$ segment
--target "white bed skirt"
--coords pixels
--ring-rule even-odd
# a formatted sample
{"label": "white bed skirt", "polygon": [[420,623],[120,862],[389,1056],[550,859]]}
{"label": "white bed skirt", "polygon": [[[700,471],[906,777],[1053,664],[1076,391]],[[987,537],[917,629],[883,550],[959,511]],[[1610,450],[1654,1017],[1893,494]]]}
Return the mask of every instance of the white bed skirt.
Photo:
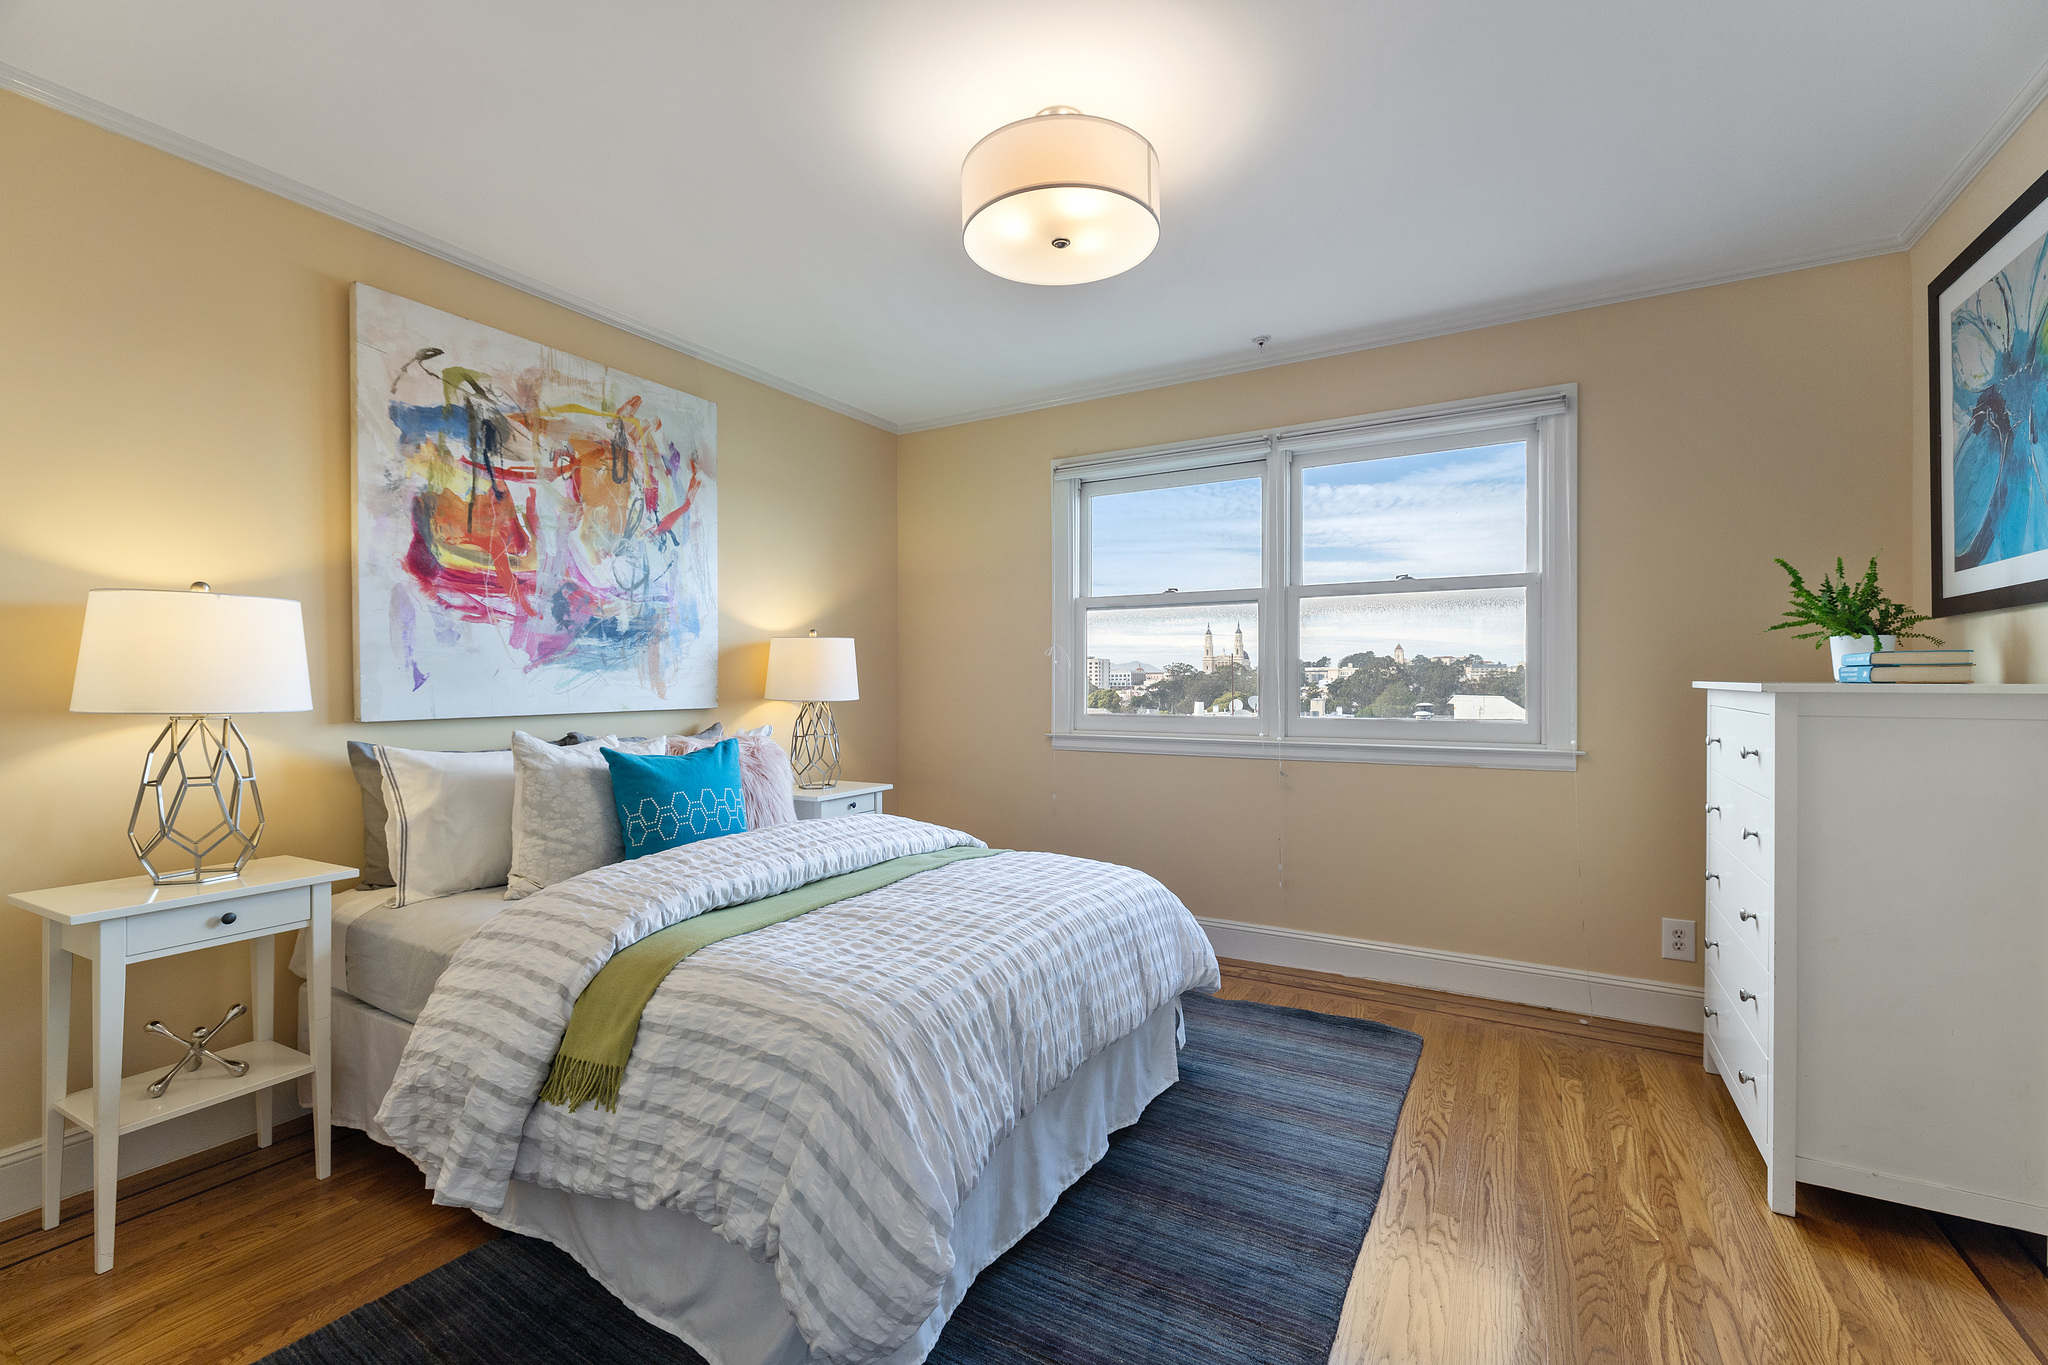
{"label": "white bed skirt", "polygon": [[[496,1226],[545,1240],[563,1249],[636,1313],[690,1344],[713,1365],[801,1365],[810,1353],[782,1299],[773,1262],[758,1262],[691,1214],[558,1191],[514,1180],[502,1211],[480,1215]],[[1148,1103],[1178,1079],[1179,1007],[1170,1002],[1129,1035],[1084,1063],[996,1145],[980,1183],[961,1204],[951,1235],[956,1264],[942,1288],[939,1308],[885,1365],[916,1365],[924,1360],[975,1277],[1048,1214],[1061,1193],[1106,1153],[1108,1134],[1136,1121]],[[412,1025],[338,990],[333,995],[333,1122],[388,1141],[373,1119],[395,1072]],[[310,1086],[302,1082],[301,1104],[310,1105]],[[300,1019],[307,1019],[302,985]]]}

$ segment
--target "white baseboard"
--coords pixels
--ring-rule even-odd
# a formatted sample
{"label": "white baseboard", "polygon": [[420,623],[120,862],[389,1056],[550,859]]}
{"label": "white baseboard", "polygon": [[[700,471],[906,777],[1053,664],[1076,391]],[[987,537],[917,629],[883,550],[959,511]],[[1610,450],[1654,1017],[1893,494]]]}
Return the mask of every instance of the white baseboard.
{"label": "white baseboard", "polygon": [[1236,921],[1199,918],[1218,956],[1537,1006],[1619,1020],[1699,1032],[1704,991],[1698,987]]}
{"label": "white baseboard", "polygon": [[[120,1142],[119,1174],[124,1178],[255,1133],[255,1097],[246,1095],[125,1135]],[[41,1140],[36,1139],[0,1150],[0,1221],[41,1206]],[[91,1138],[84,1130],[73,1130],[65,1136],[62,1193],[67,1197],[92,1188]],[[286,1082],[273,1091],[273,1123],[281,1123],[309,1112],[297,1104],[295,1083]]]}

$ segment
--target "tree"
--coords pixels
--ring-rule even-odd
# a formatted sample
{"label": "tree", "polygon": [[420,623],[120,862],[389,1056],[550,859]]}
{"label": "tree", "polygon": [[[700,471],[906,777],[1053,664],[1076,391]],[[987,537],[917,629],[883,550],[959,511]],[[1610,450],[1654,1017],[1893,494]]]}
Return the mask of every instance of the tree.
{"label": "tree", "polygon": [[1506,697],[1519,705],[1525,705],[1526,666],[1518,666],[1511,672],[1496,673],[1490,676],[1470,680],[1459,689],[1467,695],[1493,695]]}
{"label": "tree", "polygon": [[1447,714],[1449,698],[1461,689],[1464,672],[1463,664],[1447,664],[1425,656],[1408,659],[1406,681],[1415,691],[1417,701],[1431,704],[1441,714]]}
{"label": "tree", "polygon": [[1088,708],[1119,712],[1124,709],[1124,700],[1118,692],[1107,688],[1093,690],[1088,694],[1087,703]]}
{"label": "tree", "polygon": [[1379,695],[1395,682],[1406,682],[1406,669],[1392,659],[1368,651],[1347,656],[1341,663],[1359,670],[1348,677],[1331,682],[1326,686],[1327,707],[1359,715],[1368,714]]}
{"label": "tree", "polygon": [[1416,703],[1415,692],[1404,682],[1394,682],[1386,687],[1373,701],[1368,709],[1368,714],[1379,717],[1411,717]]}

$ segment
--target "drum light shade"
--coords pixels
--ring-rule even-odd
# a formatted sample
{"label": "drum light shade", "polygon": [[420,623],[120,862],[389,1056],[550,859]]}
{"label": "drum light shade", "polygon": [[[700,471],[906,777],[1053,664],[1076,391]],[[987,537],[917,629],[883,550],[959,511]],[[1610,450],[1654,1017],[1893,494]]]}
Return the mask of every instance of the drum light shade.
{"label": "drum light shade", "polygon": [[89,593],[70,710],[76,712],[162,715],[170,718],[148,751],[128,828],[132,851],[155,884],[201,884],[235,878],[253,857],[264,829],[263,807],[248,744],[232,718],[235,713],[303,711],[312,709],[301,607],[295,600],[213,593],[203,582],[188,591],[100,590]]}
{"label": "drum light shade", "polygon": [[765,695],[766,699],[805,702],[851,701],[859,699],[854,639],[842,637],[811,637],[777,637],[770,640]]}
{"label": "drum light shade", "polygon": [[294,600],[193,591],[99,590],[89,593],[70,710],[80,712],[197,716],[309,710],[312,705],[300,603]]}
{"label": "drum light shade", "polygon": [[995,130],[969,151],[962,170],[963,241],[970,259],[997,276],[1029,284],[1066,285],[1100,280],[1131,269],[1150,255],[1159,238],[1159,179],[1157,153],[1144,137],[1122,124],[1055,105],[1032,117]]}

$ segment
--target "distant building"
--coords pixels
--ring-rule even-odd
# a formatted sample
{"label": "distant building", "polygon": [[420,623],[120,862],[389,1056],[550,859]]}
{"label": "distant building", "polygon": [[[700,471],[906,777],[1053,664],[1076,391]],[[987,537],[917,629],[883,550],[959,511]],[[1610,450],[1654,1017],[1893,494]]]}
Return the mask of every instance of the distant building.
{"label": "distant building", "polygon": [[1304,665],[1303,670],[1304,681],[1313,687],[1323,687],[1352,676],[1360,670],[1354,665],[1342,664],[1340,665]]}
{"label": "distant building", "polygon": [[1107,658],[1087,657],[1085,663],[1087,685],[1091,690],[1103,688],[1108,685],[1106,681],[1111,663]]}
{"label": "distant building", "polygon": [[1220,661],[1216,655],[1212,631],[1205,626],[1201,672],[1214,673],[1220,665],[1234,665],[1240,668],[1249,668],[1250,662],[1245,650],[1242,630],[1240,624],[1235,630],[1232,651]]}
{"label": "distant building", "polygon": [[1489,695],[1460,695],[1450,697],[1454,720],[1524,721],[1528,718],[1525,708],[1505,697]]}
{"label": "distant building", "polygon": [[1398,642],[1394,649],[1392,657],[1395,663],[1401,665],[1405,665],[1407,661],[1404,649]]}
{"label": "distant building", "polygon": [[1516,673],[1520,665],[1481,660],[1467,665],[1465,675],[1469,678],[1478,680]]}

